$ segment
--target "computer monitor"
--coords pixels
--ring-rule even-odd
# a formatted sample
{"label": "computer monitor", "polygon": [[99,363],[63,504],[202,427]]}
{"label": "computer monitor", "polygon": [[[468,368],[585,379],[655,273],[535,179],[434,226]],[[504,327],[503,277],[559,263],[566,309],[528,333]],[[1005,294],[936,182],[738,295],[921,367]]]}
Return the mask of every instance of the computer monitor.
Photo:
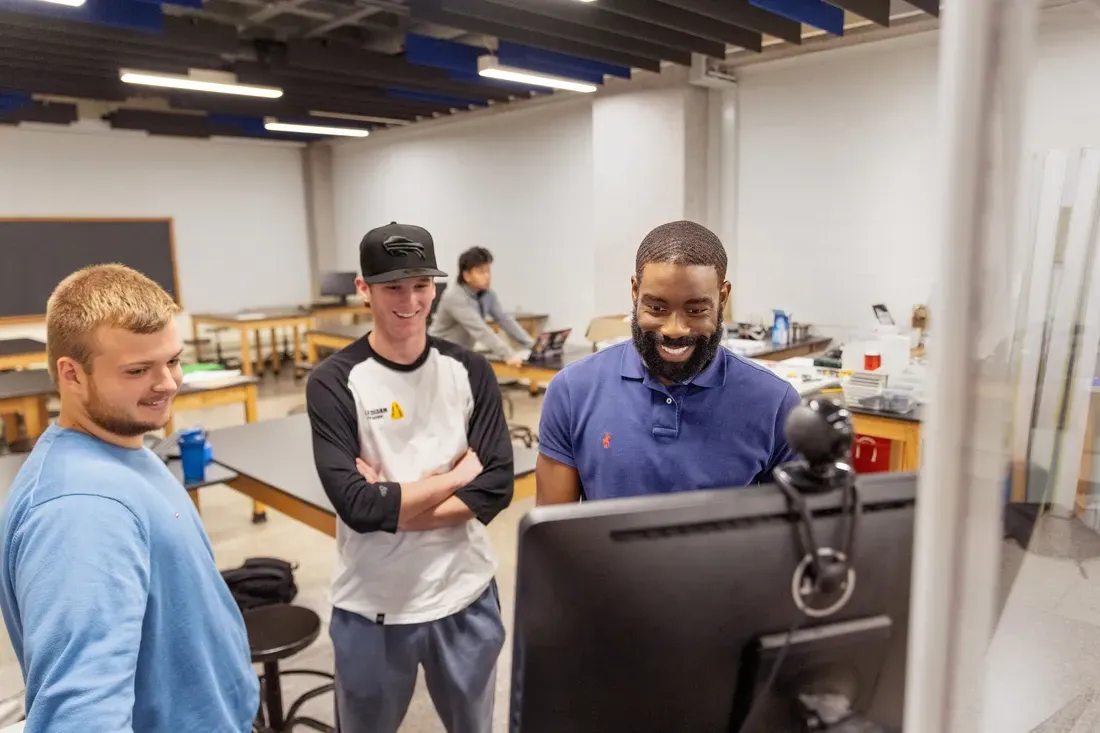
{"label": "computer monitor", "polygon": [[344,298],[355,295],[357,292],[355,281],[357,276],[357,272],[327,272],[322,275],[319,294],[324,297],[331,297]]}
{"label": "computer monitor", "polygon": [[[804,559],[796,541],[797,524],[783,492],[775,485],[725,490],[713,490],[535,508],[521,522],[518,551],[511,720],[512,733],[683,733],[793,733],[806,730],[799,694],[839,692],[880,731],[900,730],[902,719],[916,485],[916,474],[892,473],[858,478],[856,484],[863,507],[854,536],[851,594],[842,608],[827,618],[808,618],[796,605],[796,570]],[[818,544],[835,547],[844,505],[836,492],[806,498]]]}

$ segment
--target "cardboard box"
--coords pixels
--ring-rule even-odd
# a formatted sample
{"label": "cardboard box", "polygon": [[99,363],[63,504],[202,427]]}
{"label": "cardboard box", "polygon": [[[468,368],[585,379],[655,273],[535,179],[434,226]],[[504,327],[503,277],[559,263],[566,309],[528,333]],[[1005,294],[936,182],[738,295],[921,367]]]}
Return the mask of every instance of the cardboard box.
{"label": "cardboard box", "polygon": [[630,315],[626,314],[614,315],[599,316],[591,320],[585,334],[586,339],[595,344],[607,341],[617,341],[631,337]]}

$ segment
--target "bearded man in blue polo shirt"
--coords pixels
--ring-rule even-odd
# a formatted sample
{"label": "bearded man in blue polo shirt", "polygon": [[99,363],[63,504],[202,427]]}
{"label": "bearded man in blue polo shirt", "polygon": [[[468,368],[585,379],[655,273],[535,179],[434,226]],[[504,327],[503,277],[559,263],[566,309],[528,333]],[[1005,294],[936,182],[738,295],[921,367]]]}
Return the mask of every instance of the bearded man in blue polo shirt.
{"label": "bearded man in blue polo shirt", "polygon": [[610,347],[565,368],[549,383],[540,420],[540,454],[536,468],[537,502],[541,505],[749,485],[769,481],[775,466],[794,457],[782,433],[786,416],[800,401],[792,384],[722,347],[722,313],[732,285],[726,280],[727,256],[718,236],[699,224],[680,220],[656,228],[645,237],[636,254],[636,270],[631,282],[633,303],[632,340]]}

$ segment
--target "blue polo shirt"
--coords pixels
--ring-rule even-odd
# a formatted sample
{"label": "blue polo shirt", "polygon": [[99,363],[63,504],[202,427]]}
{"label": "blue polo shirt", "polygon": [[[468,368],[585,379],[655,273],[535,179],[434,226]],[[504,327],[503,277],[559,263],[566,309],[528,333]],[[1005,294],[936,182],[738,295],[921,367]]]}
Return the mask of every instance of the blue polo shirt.
{"label": "blue polo shirt", "polygon": [[782,433],[786,415],[801,402],[792,384],[722,347],[707,368],[686,383],[665,386],[649,374],[632,342],[626,341],[566,366],[550,383],[543,404],[539,433],[540,453],[578,470],[584,498],[590,500],[741,486],[770,481],[774,466],[795,458]]}

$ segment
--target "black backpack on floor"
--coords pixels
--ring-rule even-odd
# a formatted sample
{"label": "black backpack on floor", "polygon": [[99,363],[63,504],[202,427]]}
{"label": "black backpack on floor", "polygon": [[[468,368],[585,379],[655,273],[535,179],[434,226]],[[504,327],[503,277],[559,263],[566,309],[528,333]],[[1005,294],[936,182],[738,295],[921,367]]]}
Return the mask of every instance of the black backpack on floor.
{"label": "black backpack on floor", "polygon": [[240,568],[222,571],[221,574],[241,610],[276,604],[289,603],[296,597],[297,591],[293,575],[298,566],[276,558],[248,558]]}

